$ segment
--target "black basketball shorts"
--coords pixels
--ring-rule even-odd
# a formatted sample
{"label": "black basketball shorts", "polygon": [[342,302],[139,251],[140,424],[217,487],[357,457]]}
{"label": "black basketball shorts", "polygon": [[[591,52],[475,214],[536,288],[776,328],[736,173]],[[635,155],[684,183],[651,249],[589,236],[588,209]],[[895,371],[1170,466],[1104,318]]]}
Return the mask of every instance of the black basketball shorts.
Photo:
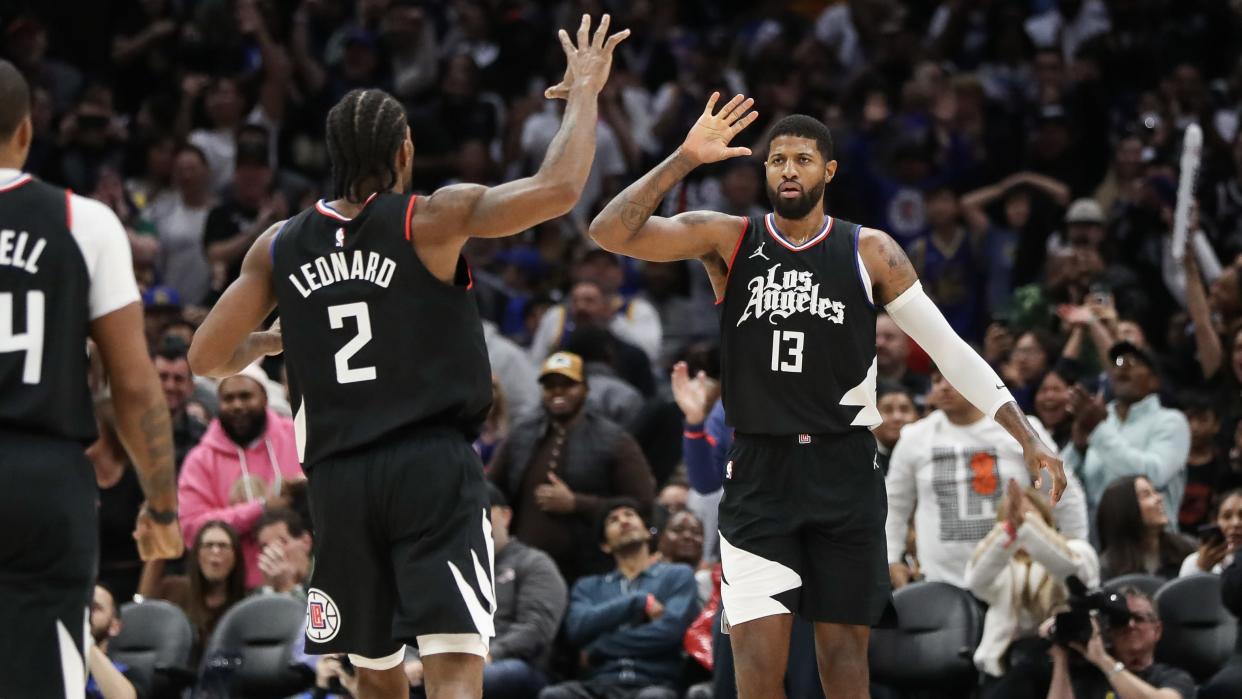
{"label": "black basketball shorts", "polygon": [[875,439],[868,430],[840,435],[789,435],[775,436],[737,435],[730,452],[719,515],[723,571],[722,590],[726,627],[777,614],[794,613],[812,621],[874,626],[891,607],[891,589],[887,563],[884,526],[888,508],[883,473],[875,462]]}
{"label": "black basketball shorts", "polygon": [[97,488],[94,471],[80,443],[0,430],[0,540],[0,697],[82,697],[85,692],[84,652],[88,641],[88,612],[98,559]]}
{"label": "black basketball shorts", "polygon": [[353,664],[373,669],[393,668],[403,660],[405,644],[417,646],[422,656],[453,651],[486,656],[490,638],[494,636],[494,551],[482,463],[461,432],[445,428],[421,428],[377,446],[322,461],[309,470],[309,498],[314,529],[314,565],[308,589],[307,654],[349,653]]}

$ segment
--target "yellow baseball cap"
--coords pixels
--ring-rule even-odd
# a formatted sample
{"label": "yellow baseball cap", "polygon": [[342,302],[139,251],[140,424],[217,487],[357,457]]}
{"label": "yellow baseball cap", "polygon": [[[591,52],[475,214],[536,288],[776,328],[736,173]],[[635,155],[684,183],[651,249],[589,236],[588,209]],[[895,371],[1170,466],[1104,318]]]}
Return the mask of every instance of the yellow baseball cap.
{"label": "yellow baseball cap", "polygon": [[584,382],[583,367],[583,361],[579,355],[568,352],[558,352],[551,355],[545,360],[540,375],[540,380],[547,376],[555,374],[562,376],[579,383]]}

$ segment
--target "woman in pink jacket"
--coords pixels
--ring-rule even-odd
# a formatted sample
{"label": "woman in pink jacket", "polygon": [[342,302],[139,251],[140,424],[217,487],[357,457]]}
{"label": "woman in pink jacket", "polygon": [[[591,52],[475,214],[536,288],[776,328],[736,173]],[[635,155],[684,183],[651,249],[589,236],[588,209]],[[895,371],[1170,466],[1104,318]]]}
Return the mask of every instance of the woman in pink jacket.
{"label": "woman in pink jacket", "polygon": [[255,376],[245,373],[222,380],[219,386],[219,415],[210,425],[202,440],[187,456],[179,477],[179,496],[181,524],[187,542],[192,541],[200,527],[211,520],[221,520],[232,526],[240,536],[247,573],[247,588],[257,587],[263,582],[258,563],[259,551],[252,530],[265,508],[290,506],[290,484],[303,482],[304,477],[297,454],[295,433],[292,421],[268,409],[265,389]]}

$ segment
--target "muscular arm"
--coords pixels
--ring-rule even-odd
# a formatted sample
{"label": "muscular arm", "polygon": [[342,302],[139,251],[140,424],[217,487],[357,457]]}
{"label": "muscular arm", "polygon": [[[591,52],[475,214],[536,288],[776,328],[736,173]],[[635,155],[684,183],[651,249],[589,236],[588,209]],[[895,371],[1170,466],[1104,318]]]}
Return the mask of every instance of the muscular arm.
{"label": "muscular arm", "polygon": [[671,261],[699,258],[714,253],[727,260],[742,228],[743,219],[719,213],[700,211],[686,212],[670,218],[651,216],[669,191],[698,165],[679,149],[664,161],[628,187],[610,202],[592,222],[589,231],[591,238],[603,248],[612,252],[650,261]]}
{"label": "muscular arm", "polygon": [[863,229],[859,235],[859,251],[873,284],[873,296],[878,305],[884,305],[897,325],[926,351],[949,382],[977,408],[1000,423],[1022,446],[1037,487],[1039,480],[1038,468],[1048,468],[1054,477],[1051,500],[1057,503],[1067,484],[1060,461],[1040,439],[996,373],[978,353],[955,333],[940,311],[923,293],[912,265],[899,244],[886,234],[875,229]]}
{"label": "muscular arm", "polygon": [[147,501],[154,510],[165,511],[177,509],[173,442],[170,416],[160,384],[146,347],[141,306],[137,303],[131,303],[91,322],[91,335],[98,347],[111,384],[118,435],[131,458]]}
{"label": "muscular arm", "polygon": [[578,201],[593,162],[596,142],[597,101],[595,92],[584,88],[571,92],[560,128],[550,145],[540,169],[534,175],[492,187],[473,184],[452,185],[436,191],[420,205],[420,214],[429,218],[431,222],[426,228],[428,234],[442,241],[453,240],[462,242],[469,237],[502,237],[512,235],[569,212]]}
{"label": "muscular arm", "polygon": [[272,226],[254,242],[244,260],[240,276],[228,287],[195,334],[188,356],[192,371],[199,375],[221,378],[234,375],[257,359],[280,350],[280,336],[274,333],[254,332],[275,307],[276,299],[272,276],[270,249],[272,239],[279,230],[283,222]]}

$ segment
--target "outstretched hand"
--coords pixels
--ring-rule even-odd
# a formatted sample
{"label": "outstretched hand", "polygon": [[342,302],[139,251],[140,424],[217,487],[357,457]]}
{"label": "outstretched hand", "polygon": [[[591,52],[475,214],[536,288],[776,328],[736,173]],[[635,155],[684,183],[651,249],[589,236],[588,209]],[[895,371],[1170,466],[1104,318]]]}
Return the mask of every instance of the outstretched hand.
{"label": "outstretched hand", "polygon": [[610,72],[613,52],[616,46],[631,34],[628,29],[610,35],[606,34],[610,24],[610,15],[604,14],[593,38],[590,35],[591,16],[584,14],[577,33],[577,46],[570,38],[568,32],[560,29],[558,36],[567,57],[567,67],[562,82],[546,89],[544,94],[547,99],[568,99],[571,89],[577,87],[591,90],[595,94],[602,90]]}
{"label": "outstretched hand", "polygon": [[713,163],[735,157],[751,155],[751,149],[744,147],[728,147],[731,140],[746,127],[757,119],[758,113],[750,110],[754,103],[753,98],[747,98],[740,94],[735,95],[718,113],[712,114],[721,93],[713,92],[702,114],[688,133],[679,151],[697,164]]}

